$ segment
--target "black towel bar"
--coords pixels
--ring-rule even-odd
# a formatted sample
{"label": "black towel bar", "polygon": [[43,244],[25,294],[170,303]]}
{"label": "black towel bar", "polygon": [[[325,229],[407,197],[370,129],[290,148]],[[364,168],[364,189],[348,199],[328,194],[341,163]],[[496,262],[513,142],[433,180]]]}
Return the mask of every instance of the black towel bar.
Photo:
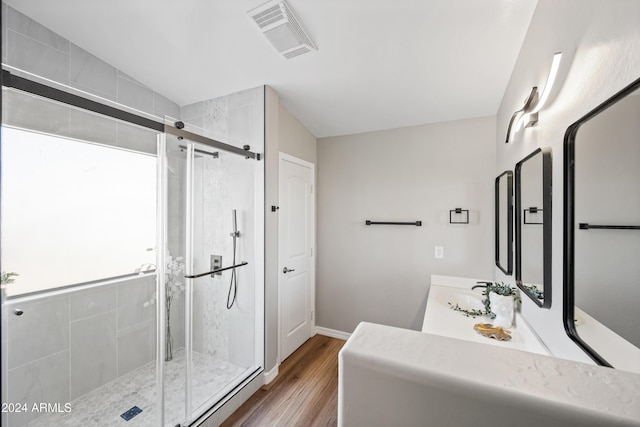
{"label": "black towel bar", "polygon": [[366,220],[365,224],[368,225],[407,225],[422,226],[422,221],[408,222],[380,222],[368,220]]}
{"label": "black towel bar", "polygon": [[580,223],[579,225],[579,229],[585,230],[594,229],[605,229],[626,230],[640,230],[640,226],[622,225],[594,225],[586,223]]}

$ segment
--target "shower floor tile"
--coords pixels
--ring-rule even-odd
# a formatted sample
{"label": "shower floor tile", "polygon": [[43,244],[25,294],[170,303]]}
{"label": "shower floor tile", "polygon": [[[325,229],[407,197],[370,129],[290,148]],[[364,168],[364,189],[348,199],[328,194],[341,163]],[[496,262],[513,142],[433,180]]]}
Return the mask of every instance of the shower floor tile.
{"label": "shower floor tile", "polygon": [[[155,362],[150,362],[142,367],[118,378],[86,394],[71,402],[71,413],[48,413],[30,422],[27,426],[40,427],[61,427],[98,426],[102,427],[115,426],[138,427],[157,426],[156,375]],[[195,409],[243,375],[246,370],[206,355],[194,352],[192,360],[192,405]],[[172,361],[165,363],[165,426],[174,426],[184,421],[184,392],[185,388],[184,351],[178,349]],[[143,411],[127,421],[120,416],[135,406]]]}

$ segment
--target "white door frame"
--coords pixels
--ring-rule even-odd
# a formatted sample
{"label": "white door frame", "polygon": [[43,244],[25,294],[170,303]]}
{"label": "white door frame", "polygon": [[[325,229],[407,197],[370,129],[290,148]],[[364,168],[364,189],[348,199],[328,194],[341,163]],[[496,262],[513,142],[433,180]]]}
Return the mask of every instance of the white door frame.
{"label": "white door frame", "polygon": [[[279,161],[278,166],[280,172],[280,166],[283,160],[285,160],[311,169],[312,177],[311,213],[310,215],[312,255],[310,265],[310,303],[312,312],[311,323],[311,336],[315,335],[316,323],[315,304],[316,282],[315,278],[316,262],[316,179],[315,164],[298,158],[283,152],[279,152]],[[281,215],[278,218],[278,329],[277,358],[277,367],[282,361],[282,278],[281,271],[283,267],[280,260],[281,248],[281,241],[280,237],[281,227],[280,221]],[[281,178],[279,171],[278,189],[280,190]],[[279,190],[278,205],[280,207],[280,192]]]}

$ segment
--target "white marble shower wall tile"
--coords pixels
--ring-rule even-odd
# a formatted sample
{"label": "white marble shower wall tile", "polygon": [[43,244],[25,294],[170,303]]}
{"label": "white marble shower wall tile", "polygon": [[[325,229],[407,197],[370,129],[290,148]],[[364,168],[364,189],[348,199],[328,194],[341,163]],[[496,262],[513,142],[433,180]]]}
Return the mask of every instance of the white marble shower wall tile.
{"label": "white marble shower wall tile", "polygon": [[116,378],[117,372],[116,317],[115,311],[72,322],[70,326],[70,397],[74,399]]}
{"label": "white marble shower wall tile", "polygon": [[[11,369],[56,353],[68,349],[69,343],[69,297],[58,297],[44,300],[25,302],[17,306],[11,305],[7,307],[9,313],[7,321],[8,351],[8,367]],[[21,309],[24,313],[19,316],[13,314],[13,309]]]}
{"label": "white marble shower wall tile", "polygon": [[19,402],[27,405],[28,411],[20,413],[12,413],[8,415],[7,426],[22,426],[39,415],[39,413],[30,411],[33,405],[45,402],[63,405],[71,400],[69,394],[69,350],[60,352],[17,367],[8,371],[8,383],[12,386],[8,388],[7,402]]}
{"label": "white marble shower wall tile", "polygon": [[205,305],[204,318],[205,337],[204,342],[204,352],[222,361],[229,362],[229,344],[230,322],[229,316],[230,312],[226,307],[228,293],[230,282],[231,272],[227,271],[217,282],[211,291]]}
{"label": "white marble shower wall tile", "polygon": [[203,287],[209,285],[210,279],[205,283],[198,281],[194,285],[193,308],[194,317],[193,320],[193,350],[202,353],[204,352],[203,344],[204,330],[204,325],[202,320],[200,317],[204,307],[205,299],[202,294],[203,292]]}
{"label": "white marble shower wall tile", "polygon": [[229,133],[229,125],[230,121],[229,112],[229,100],[230,96],[223,96],[223,97],[212,99],[204,102],[203,109],[203,128],[224,139],[228,139]]}
{"label": "white marble shower wall tile", "polygon": [[261,86],[256,88],[246,90],[232,94],[228,96],[228,126],[229,128],[228,135],[232,140],[241,142],[252,146],[252,151],[262,151],[264,132],[264,124],[263,104],[264,88]]}
{"label": "white marble shower wall tile", "polygon": [[198,350],[204,353],[224,361],[228,361],[228,316],[226,306],[227,292],[229,284],[229,277],[225,272],[222,276],[218,276],[214,279],[210,279],[195,288],[194,299],[200,302],[194,308],[194,330],[199,331],[198,338]]}

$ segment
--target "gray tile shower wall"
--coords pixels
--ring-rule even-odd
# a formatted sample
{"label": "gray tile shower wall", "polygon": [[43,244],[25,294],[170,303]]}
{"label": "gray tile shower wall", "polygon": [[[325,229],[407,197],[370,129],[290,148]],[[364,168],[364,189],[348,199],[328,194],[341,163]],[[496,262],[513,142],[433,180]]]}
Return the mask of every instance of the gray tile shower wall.
{"label": "gray tile shower wall", "polygon": [[3,19],[6,23],[3,27],[3,62],[9,65],[62,84],[70,86],[147,113],[161,117],[166,115],[175,118],[179,117],[180,109],[178,105],[165,97],[145,86],[128,75],[55,33],[9,6],[3,3]]}
{"label": "gray tile shower wall", "polygon": [[[56,296],[38,296],[22,302],[7,301],[6,329],[3,337],[8,365],[7,402],[23,402],[30,406],[35,403],[46,402],[65,404],[155,359],[155,305],[144,306],[155,291],[155,276],[148,275]],[[9,414],[8,425],[21,426],[37,417],[37,413]],[[16,307],[24,311],[20,317],[12,314]]]}

